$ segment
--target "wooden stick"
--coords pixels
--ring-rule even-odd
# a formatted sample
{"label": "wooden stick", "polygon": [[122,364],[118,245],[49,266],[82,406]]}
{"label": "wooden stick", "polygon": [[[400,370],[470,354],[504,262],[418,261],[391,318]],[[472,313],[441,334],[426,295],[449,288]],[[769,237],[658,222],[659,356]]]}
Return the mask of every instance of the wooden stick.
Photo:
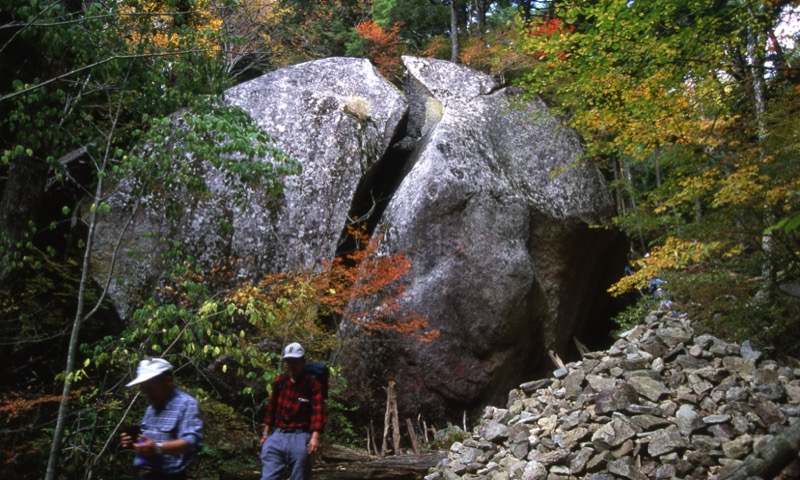
{"label": "wooden stick", "polygon": [[370,419],[369,424],[369,437],[371,441],[372,439],[372,449],[375,453],[375,455],[378,455],[378,444],[375,440],[375,424]]}
{"label": "wooden stick", "polygon": [[393,446],[395,455],[398,455],[400,452],[400,440],[401,434],[395,390],[395,383],[393,380],[390,384],[392,403],[392,416],[393,438]]}
{"label": "wooden stick", "polygon": [[556,367],[561,369],[565,368],[565,365],[558,355],[557,353],[552,350],[548,350],[548,353],[551,359],[554,363]]}
{"label": "wooden stick", "polygon": [[390,429],[393,391],[394,381],[390,381],[388,387],[386,388],[387,394],[387,401],[384,422],[384,430],[383,434],[381,451],[380,456],[383,457],[385,456],[388,449],[388,434]]}
{"label": "wooden stick", "polygon": [[407,418],[406,420],[406,424],[414,452],[418,455],[420,451],[418,440],[413,423],[412,423],[411,419]]}

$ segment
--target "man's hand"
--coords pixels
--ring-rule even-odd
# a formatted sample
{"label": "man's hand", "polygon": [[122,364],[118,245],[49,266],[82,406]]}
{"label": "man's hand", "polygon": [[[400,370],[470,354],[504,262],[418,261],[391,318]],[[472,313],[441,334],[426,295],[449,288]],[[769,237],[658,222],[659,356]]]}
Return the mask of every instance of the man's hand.
{"label": "man's hand", "polygon": [[141,456],[146,458],[151,457],[157,455],[156,446],[156,442],[150,438],[143,435],[139,435],[138,440],[132,445],[137,454]]}
{"label": "man's hand", "polygon": [[263,445],[267,438],[269,434],[269,428],[270,427],[266,426],[260,438],[259,443],[259,447],[263,446]]}
{"label": "man's hand", "polygon": [[308,454],[311,455],[313,454],[322,448],[322,442],[320,433],[318,431],[314,431],[312,434],[307,447]]}
{"label": "man's hand", "polygon": [[120,436],[120,444],[122,448],[130,448],[133,444],[133,439],[126,433],[121,431]]}

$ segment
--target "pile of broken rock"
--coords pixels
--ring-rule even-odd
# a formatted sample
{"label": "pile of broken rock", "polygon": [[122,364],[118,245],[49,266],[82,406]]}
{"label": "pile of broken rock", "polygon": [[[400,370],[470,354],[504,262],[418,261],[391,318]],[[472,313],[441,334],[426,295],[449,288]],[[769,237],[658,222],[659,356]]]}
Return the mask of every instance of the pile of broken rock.
{"label": "pile of broken rock", "polygon": [[594,480],[629,479],[686,479],[719,478],[739,468],[751,452],[756,452],[800,420],[800,365],[793,359],[776,360],[750,347],[749,341],[740,345],[728,343],[710,335],[696,333],[697,326],[684,315],[654,311],[642,324],[627,332],[607,351],[585,353],[582,359],[557,369],[551,378],[525,383],[510,392],[507,408],[487,407],[471,438],[452,445],[447,459],[429,473],[425,480],[485,479],[490,480],[520,479],[529,480],[589,479]]}

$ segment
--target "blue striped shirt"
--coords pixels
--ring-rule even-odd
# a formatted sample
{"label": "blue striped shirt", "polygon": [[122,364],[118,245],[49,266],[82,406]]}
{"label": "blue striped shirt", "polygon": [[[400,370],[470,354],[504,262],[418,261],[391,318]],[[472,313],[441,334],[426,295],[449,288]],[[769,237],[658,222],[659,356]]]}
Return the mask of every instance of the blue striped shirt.
{"label": "blue striped shirt", "polygon": [[203,444],[203,426],[198,402],[191,396],[176,388],[162,408],[156,409],[152,404],[148,405],[141,423],[142,434],[157,442],[164,442],[179,439],[187,440],[190,448],[188,453],[183,455],[174,455],[166,454],[145,458],[137,455],[134,461],[134,468],[146,468],[169,474],[179,473],[186,470]]}

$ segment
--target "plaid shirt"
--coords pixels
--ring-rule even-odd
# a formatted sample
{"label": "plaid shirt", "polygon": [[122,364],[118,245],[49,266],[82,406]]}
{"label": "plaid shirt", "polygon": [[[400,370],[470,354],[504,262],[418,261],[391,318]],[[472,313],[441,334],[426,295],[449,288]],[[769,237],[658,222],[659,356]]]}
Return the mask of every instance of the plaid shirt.
{"label": "plaid shirt", "polygon": [[134,460],[134,467],[151,469],[159,472],[173,474],[185,471],[203,444],[203,426],[198,402],[191,396],[175,388],[174,392],[162,408],[157,409],[152,405],[148,405],[141,423],[142,434],[157,442],[163,442],[179,439],[185,439],[189,444],[190,448],[188,453],[184,455],[175,455],[165,454],[147,458],[136,456]]}
{"label": "plaid shirt", "polygon": [[296,383],[290,380],[288,372],[278,376],[272,384],[272,394],[267,405],[264,423],[272,428],[305,428],[312,432],[317,431],[323,434],[327,419],[327,412],[322,391],[322,387],[318,379],[312,375],[304,374]]}

